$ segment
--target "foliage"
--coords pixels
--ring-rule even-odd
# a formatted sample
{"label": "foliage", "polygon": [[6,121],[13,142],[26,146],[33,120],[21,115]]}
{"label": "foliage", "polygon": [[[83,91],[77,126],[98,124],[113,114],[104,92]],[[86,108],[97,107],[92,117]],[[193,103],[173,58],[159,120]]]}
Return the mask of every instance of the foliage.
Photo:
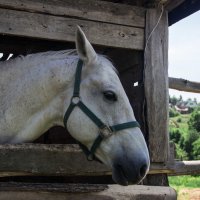
{"label": "foliage", "polygon": [[[172,98],[170,98],[171,103],[170,114],[169,112],[170,118],[170,122],[169,129],[170,139],[175,145],[176,155],[176,159],[183,160],[200,160],[200,103],[199,103],[197,108],[189,108],[190,114],[179,114],[179,115],[174,112],[175,110],[173,106],[177,105],[177,104],[181,98],[181,96],[179,99],[175,97]],[[177,190],[180,198],[181,191],[179,194],[180,190],[184,188],[190,189],[193,188],[199,188],[200,186],[200,176],[177,176],[173,177],[169,177],[169,180],[170,186]],[[182,198],[185,199],[185,196]]]}
{"label": "foliage", "polygon": [[174,107],[176,105],[179,99],[174,96],[173,97],[169,97],[169,103],[171,103]]}
{"label": "foliage", "polygon": [[169,117],[175,117],[179,115],[181,114],[175,110],[176,109],[170,108],[169,111]]}
{"label": "foliage", "polygon": [[200,109],[199,108],[195,110],[194,110],[191,115],[191,117],[188,122],[189,128],[190,129],[194,129],[198,132],[200,132]]}
{"label": "foliage", "polygon": [[176,128],[172,129],[170,131],[170,140],[173,141],[173,142],[178,144],[181,138],[182,134],[180,130]]}
{"label": "foliage", "polygon": [[200,138],[197,139],[197,140],[192,143],[193,149],[194,160],[195,159],[196,159],[200,160]]}
{"label": "foliage", "polygon": [[180,114],[179,116],[173,117],[170,118],[170,125],[169,130],[170,140],[173,141],[176,147],[176,159],[185,160],[189,160],[200,159],[200,133],[198,127],[199,129],[200,123],[200,116],[200,107],[196,109],[190,114]]}
{"label": "foliage", "polygon": [[187,152],[183,149],[181,148],[179,144],[175,144],[176,150],[176,158],[180,160],[188,160],[188,156]]}
{"label": "foliage", "polygon": [[193,160],[195,156],[194,155],[193,148],[193,144],[199,137],[199,133],[194,129],[189,129],[184,142],[184,150],[187,152],[189,160]]}

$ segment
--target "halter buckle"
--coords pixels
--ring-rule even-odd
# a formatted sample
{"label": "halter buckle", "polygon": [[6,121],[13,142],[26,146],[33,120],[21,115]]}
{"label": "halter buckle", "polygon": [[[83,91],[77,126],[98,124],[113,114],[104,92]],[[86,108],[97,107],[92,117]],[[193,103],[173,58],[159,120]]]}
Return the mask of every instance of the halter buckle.
{"label": "halter buckle", "polygon": [[71,99],[71,103],[75,105],[76,105],[81,101],[81,97],[77,96],[73,96]]}
{"label": "halter buckle", "polygon": [[110,127],[106,125],[102,128],[101,127],[99,131],[100,135],[104,138],[107,138],[111,136],[112,135],[112,131]]}

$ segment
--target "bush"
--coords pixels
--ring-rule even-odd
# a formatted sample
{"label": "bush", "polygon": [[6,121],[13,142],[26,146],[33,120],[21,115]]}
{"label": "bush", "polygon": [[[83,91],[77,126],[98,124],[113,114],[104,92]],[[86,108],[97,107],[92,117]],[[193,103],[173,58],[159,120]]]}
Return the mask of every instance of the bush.
{"label": "bush", "polygon": [[179,144],[175,144],[176,149],[175,147],[176,153],[176,157],[175,155],[176,159],[183,160],[188,160],[188,156],[187,152],[182,149]]}
{"label": "bush", "polygon": [[181,117],[180,119],[179,117],[177,120],[178,123],[181,123],[182,121]]}
{"label": "bush", "polygon": [[184,144],[184,150],[187,152],[189,160],[193,160],[195,157],[193,150],[193,144],[199,137],[199,133],[194,129],[190,129],[189,128],[188,133],[186,136]]}
{"label": "bush", "polygon": [[193,149],[193,155],[194,159],[200,160],[200,138],[197,139],[197,140],[192,143]]}
{"label": "bush", "polygon": [[173,142],[178,144],[182,136],[182,134],[180,130],[178,129],[174,129],[170,130],[170,140],[173,141]]}
{"label": "bush", "polygon": [[169,117],[175,117],[179,115],[181,114],[175,110],[176,109],[170,108],[169,111]]}
{"label": "bush", "polygon": [[188,122],[189,128],[190,129],[194,129],[198,132],[200,132],[200,112],[198,109],[196,110],[192,113],[190,118]]}

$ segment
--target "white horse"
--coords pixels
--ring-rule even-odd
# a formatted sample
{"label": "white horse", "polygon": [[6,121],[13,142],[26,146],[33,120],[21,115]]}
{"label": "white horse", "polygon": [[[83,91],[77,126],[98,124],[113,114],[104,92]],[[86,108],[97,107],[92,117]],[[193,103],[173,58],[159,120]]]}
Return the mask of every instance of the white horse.
{"label": "white horse", "polygon": [[[105,130],[99,131],[99,127],[94,122],[79,106],[75,106],[67,117],[66,126],[72,136],[89,150],[94,146],[94,142],[102,131],[101,143],[99,142],[93,153],[97,158],[112,169],[114,181],[125,186],[131,183],[139,183],[145,176],[149,168],[149,157],[148,150],[143,135],[138,126],[129,126],[128,122],[135,123],[135,117],[127,97],[118,77],[115,69],[110,61],[103,56],[97,55],[93,48],[85,36],[82,30],[78,27],[76,34],[76,50],[56,51],[32,54],[27,56],[23,56],[0,63],[0,143],[20,143],[33,141],[50,128],[56,125],[63,126],[63,119],[70,104],[75,104],[81,100],[87,109],[100,119],[102,123],[112,126],[118,124],[118,131],[111,131],[107,125]],[[72,98],[75,85],[75,78],[78,60],[82,60],[81,68],[83,64],[81,79],[79,85],[80,98]]]}

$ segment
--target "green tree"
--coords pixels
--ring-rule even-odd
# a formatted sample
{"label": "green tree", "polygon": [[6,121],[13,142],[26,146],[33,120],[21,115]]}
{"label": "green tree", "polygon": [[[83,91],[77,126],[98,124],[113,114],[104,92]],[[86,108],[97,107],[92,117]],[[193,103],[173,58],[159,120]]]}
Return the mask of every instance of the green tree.
{"label": "green tree", "polygon": [[178,144],[182,136],[182,134],[180,130],[178,129],[174,129],[170,130],[170,140],[173,141],[173,142]]}
{"label": "green tree", "polygon": [[177,104],[178,100],[174,95],[173,97],[169,97],[169,103],[170,103],[174,106]]}
{"label": "green tree", "polygon": [[176,149],[175,147],[176,151],[176,159],[184,160],[188,160],[188,157],[187,152],[182,149],[179,144],[175,144]]}
{"label": "green tree", "polygon": [[194,129],[198,132],[200,133],[200,109],[199,108],[197,109],[196,110],[192,112],[191,116],[188,122],[189,129]]}
{"label": "green tree", "polygon": [[193,160],[195,157],[193,151],[193,144],[199,137],[199,133],[194,129],[190,129],[189,128],[188,133],[186,136],[184,144],[184,150],[187,152],[189,160]]}
{"label": "green tree", "polygon": [[200,138],[199,138],[195,141],[194,141],[192,145],[193,145],[193,153],[194,159],[200,159]]}
{"label": "green tree", "polygon": [[173,108],[169,108],[169,117],[175,117],[181,114],[178,112]]}

